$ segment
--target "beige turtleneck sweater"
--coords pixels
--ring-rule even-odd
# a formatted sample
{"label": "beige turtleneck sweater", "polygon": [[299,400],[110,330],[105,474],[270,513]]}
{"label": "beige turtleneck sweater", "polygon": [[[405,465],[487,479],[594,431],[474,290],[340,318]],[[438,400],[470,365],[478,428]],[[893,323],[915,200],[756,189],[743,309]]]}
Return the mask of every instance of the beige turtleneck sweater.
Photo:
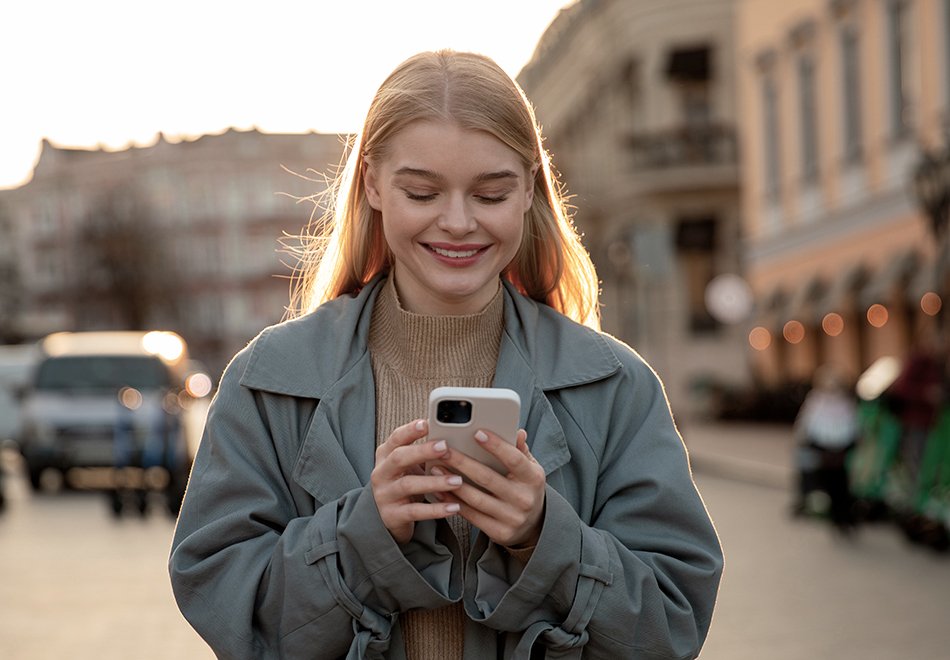
{"label": "beige turtleneck sweater", "polygon": [[[395,428],[414,419],[425,417],[429,392],[437,386],[490,387],[493,379],[503,327],[503,298],[501,287],[487,307],[479,313],[465,316],[426,316],[405,311],[400,305],[391,276],[376,299],[370,326],[369,347],[375,383],[376,411],[376,443],[381,445]],[[411,660],[461,660],[463,656],[465,614],[461,602],[441,609],[405,612],[401,617],[407,656]],[[464,554],[469,549],[470,525],[458,515],[447,519],[458,539]]]}

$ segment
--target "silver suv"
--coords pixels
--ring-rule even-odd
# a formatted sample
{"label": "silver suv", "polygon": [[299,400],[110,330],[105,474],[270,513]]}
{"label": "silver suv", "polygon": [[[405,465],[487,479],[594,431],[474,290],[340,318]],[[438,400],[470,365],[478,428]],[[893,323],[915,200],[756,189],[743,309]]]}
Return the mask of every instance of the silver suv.
{"label": "silver suv", "polygon": [[144,513],[145,493],[159,489],[167,494],[169,511],[177,515],[193,458],[187,431],[194,426],[186,419],[196,399],[208,394],[210,381],[206,375],[191,368],[184,340],[174,332],[105,332],[55,333],[41,341],[42,356],[22,400],[22,428],[19,443],[33,488],[39,490],[51,483],[63,483],[81,488],[104,489],[115,494],[116,514],[121,510],[120,493],[137,492]]}

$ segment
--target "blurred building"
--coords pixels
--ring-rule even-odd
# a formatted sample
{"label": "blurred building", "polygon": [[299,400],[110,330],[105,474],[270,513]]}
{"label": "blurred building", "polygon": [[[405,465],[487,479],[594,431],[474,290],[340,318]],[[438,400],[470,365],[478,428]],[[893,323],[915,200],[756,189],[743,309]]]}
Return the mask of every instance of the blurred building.
{"label": "blurred building", "polygon": [[327,189],[323,175],[340,163],[345,139],[337,134],[272,134],[234,130],[175,143],[160,135],[154,145],[116,151],[67,149],[44,142],[30,182],[0,195],[0,203],[16,248],[18,277],[22,293],[16,332],[28,340],[56,330],[86,330],[137,326],[178,330],[189,342],[192,354],[219,374],[228,358],[264,327],[280,320],[289,301],[289,279],[294,258],[282,252],[282,235],[299,235],[314,209],[311,201],[297,201]]}
{"label": "blurred building", "polygon": [[754,292],[755,316],[749,339],[755,372],[764,384],[807,382],[817,364],[834,361],[855,377],[881,356],[903,357],[921,330],[933,326],[937,307],[934,278],[935,242],[928,223],[916,207],[911,181],[922,147],[941,144],[950,114],[950,0],[746,0],[738,2],[737,49],[743,176],[742,202],[747,276]]}
{"label": "blurred building", "polygon": [[548,28],[531,60],[517,78],[536,108],[548,149],[576,208],[575,220],[602,278],[602,317],[605,330],[631,343],[661,374],[675,411],[696,411],[703,408],[703,395],[712,383],[743,384],[747,377],[746,329],[734,322],[743,317],[745,289],[735,287],[740,269],[738,152],[734,46],[735,0],[580,0],[564,9]]}

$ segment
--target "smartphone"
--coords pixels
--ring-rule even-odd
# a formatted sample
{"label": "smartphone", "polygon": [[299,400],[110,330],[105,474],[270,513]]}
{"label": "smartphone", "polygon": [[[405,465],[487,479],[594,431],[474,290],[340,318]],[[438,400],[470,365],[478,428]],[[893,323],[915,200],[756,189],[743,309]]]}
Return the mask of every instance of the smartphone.
{"label": "smartphone", "polygon": [[520,417],[520,397],[515,391],[503,388],[483,388],[439,387],[430,392],[428,407],[429,440],[445,440],[450,448],[460,451],[503,474],[507,472],[506,468],[474,439],[475,432],[480,429],[491,431],[511,444],[515,445]]}

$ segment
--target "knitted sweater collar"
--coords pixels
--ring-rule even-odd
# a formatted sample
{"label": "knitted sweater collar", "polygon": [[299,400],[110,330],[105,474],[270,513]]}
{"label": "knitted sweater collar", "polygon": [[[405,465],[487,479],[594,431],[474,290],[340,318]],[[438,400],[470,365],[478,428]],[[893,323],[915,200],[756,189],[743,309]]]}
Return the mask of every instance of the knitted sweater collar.
{"label": "knitted sweater collar", "polygon": [[478,313],[460,316],[423,315],[407,311],[401,305],[391,276],[375,301],[370,328],[369,345],[374,360],[384,364],[408,377],[416,379],[444,379],[463,374],[467,376],[492,375],[496,365],[503,326],[504,297],[501,286],[486,307]]}

